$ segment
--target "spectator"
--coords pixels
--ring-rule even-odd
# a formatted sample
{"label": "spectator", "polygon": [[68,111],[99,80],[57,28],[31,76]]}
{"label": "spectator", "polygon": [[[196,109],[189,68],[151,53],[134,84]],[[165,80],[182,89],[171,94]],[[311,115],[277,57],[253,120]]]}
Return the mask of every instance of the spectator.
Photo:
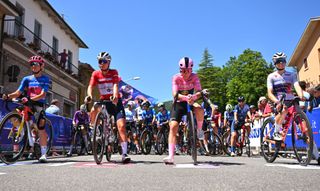
{"label": "spectator", "polygon": [[[307,100],[308,99],[310,98],[310,94],[306,91],[306,82],[304,81],[299,81],[299,84],[301,88],[303,91],[304,96]],[[309,106],[309,102],[307,101],[299,101],[300,108],[305,112],[307,112],[308,106]]]}
{"label": "spectator", "polygon": [[307,109],[309,110],[309,111],[313,109],[311,108],[317,107],[319,107],[320,103],[320,83],[319,85],[315,86],[317,87],[311,88],[307,91],[313,96],[310,96],[314,98],[315,99],[311,100],[311,104],[309,105],[312,107]]}
{"label": "spectator", "polygon": [[59,101],[58,99],[54,99],[51,101],[51,105],[44,111],[47,113],[58,115],[60,115]]}
{"label": "spectator", "polygon": [[60,65],[64,70],[65,68],[65,67],[68,55],[66,52],[66,49],[63,49],[63,52],[59,53],[60,59]]}

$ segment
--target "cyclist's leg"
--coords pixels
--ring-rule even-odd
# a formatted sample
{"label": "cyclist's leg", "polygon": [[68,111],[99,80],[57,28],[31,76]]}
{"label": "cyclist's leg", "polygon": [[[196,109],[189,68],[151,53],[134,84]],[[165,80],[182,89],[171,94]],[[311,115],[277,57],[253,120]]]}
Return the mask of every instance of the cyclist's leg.
{"label": "cyclist's leg", "polygon": [[[205,150],[208,154],[209,151],[208,146],[208,142],[209,134],[205,134],[204,137],[203,143],[204,145]],[[207,121],[204,121],[203,124],[202,130],[205,131],[209,130],[211,123]]]}
{"label": "cyclist's leg", "polygon": [[85,154],[87,154],[89,150],[88,149],[88,138],[87,133],[88,135],[88,129],[86,125],[84,125],[84,129],[81,130],[81,134],[85,144]]}
{"label": "cyclist's leg", "polygon": [[202,128],[204,117],[204,111],[201,106],[197,103],[194,103],[193,106],[193,110],[196,118],[197,124],[197,132],[199,140],[203,140],[203,133]]}
{"label": "cyclist's leg", "polygon": [[274,131],[275,133],[279,133],[280,132],[282,128],[282,124],[288,113],[288,109],[286,105],[284,103],[282,111],[279,111],[275,118],[275,129]]}
{"label": "cyclist's leg", "polygon": [[168,142],[169,158],[171,159],[175,158],[174,157],[176,141],[176,137],[178,130],[178,123],[179,125],[178,121],[173,120],[171,121],[170,122],[170,129],[169,133]]}
{"label": "cyclist's leg", "polygon": [[237,137],[237,135],[236,130],[235,132],[236,126],[235,121],[233,121],[231,125],[231,138],[230,143],[231,151],[231,155],[234,155],[235,150],[235,146],[233,145],[235,145],[235,141]]}

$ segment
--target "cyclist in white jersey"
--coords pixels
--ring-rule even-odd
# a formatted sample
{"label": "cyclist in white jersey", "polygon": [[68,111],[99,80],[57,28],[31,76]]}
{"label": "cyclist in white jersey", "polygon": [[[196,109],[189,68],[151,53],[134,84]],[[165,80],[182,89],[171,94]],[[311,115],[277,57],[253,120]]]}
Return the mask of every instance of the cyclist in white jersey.
{"label": "cyclist in white jersey", "polygon": [[[283,52],[278,52],[273,55],[272,59],[276,69],[276,71],[268,75],[267,82],[267,86],[268,96],[271,101],[275,103],[278,113],[275,118],[275,123],[274,140],[281,141],[283,136],[281,131],[282,123],[286,116],[288,112],[288,106],[286,103],[290,103],[290,101],[294,99],[293,91],[292,90],[292,86],[294,87],[297,93],[301,100],[306,100],[303,96],[303,92],[297,80],[296,74],[285,70],[286,64],[286,56]],[[285,94],[285,103],[281,112],[280,110],[282,106],[279,102],[282,94]]]}

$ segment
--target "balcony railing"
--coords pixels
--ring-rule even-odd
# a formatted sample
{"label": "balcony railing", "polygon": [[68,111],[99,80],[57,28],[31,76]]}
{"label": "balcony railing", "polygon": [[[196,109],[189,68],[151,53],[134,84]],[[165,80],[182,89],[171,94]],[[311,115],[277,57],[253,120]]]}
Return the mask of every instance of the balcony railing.
{"label": "balcony railing", "polygon": [[51,62],[58,67],[62,68],[65,72],[71,75],[76,78],[78,77],[79,72],[78,67],[67,61],[64,68],[61,67],[59,60],[59,53],[34,33],[20,22],[14,19],[8,19],[4,21],[4,32],[3,34],[4,38],[12,38],[17,40],[26,45],[30,48],[34,50],[37,54],[42,56],[47,60]]}

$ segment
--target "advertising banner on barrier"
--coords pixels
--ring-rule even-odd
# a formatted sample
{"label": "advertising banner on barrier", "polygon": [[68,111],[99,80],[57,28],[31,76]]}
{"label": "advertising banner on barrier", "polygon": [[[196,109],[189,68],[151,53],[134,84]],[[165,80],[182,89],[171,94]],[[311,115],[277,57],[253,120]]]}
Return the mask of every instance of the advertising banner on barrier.
{"label": "advertising banner on barrier", "polygon": [[[309,119],[313,131],[313,135],[314,141],[319,149],[320,145],[320,108],[315,108],[312,112],[312,113],[307,112],[307,115]],[[263,122],[261,119],[259,122],[255,122],[253,126],[249,137],[250,139],[250,145],[254,147],[260,147],[260,129]],[[291,131],[290,129],[287,135],[285,143],[286,143],[288,149],[292,147],[292,142]]]}
{"label": "advertising banner on barrier", "polygon": [[132,100],[133,101],[139,99],[151,101],[149,102],[153,105],[155,105],[157,103],[157,99],[143,93],[133,87],[125,82],[121,80],[119,84],[119,93],[121,94],[124,106],[128,103],[128,101]]}

